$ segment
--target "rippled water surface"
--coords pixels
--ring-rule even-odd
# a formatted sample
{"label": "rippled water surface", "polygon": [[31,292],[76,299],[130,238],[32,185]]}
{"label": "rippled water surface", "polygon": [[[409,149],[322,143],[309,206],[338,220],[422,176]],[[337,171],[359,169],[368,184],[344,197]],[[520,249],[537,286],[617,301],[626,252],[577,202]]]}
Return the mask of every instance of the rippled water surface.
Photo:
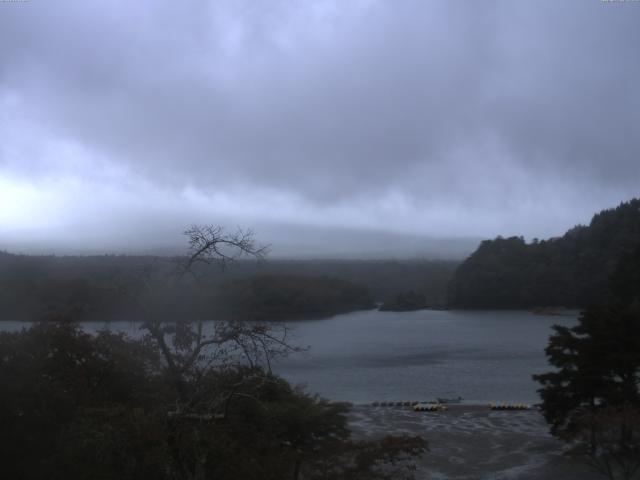
{"label": "rippled water surface", "polygon": [[[291,382],[307,384],[309,390],[333,399],[361,403],[384,400],[427,400],[439,397],[462,397],[468,402],[512,401],[533,403],[539,401],[536,394],[537,384],[530,379],[532,374],[549,370],[544,352],[553,323],[575,324],[575,316],[552,317],[523,312],[434,311],[396,312],[361,311],[320,320],[289,322],[295,344],[309,347],[309,351],[282,359],[274,368]],[[109,328],[139,334],[138,326],[129,322],[113,322]],[[24,324],[5,321],[0,327],[6,331],[21,328]],[[84,329],[94,331],[105,327],[100,323],[85,323]]]}
{"label": "rippled water surface", "polygon": [[293,383],[307,383],[309,389],[331,398],[359,403],[380,400],[428,400],[437,397],[462,397],[469,402],[512,401],[533,403],[538,401],[536,384],[530,376],[549,369],[544,352],[553,323],[574,324],[576,317],[554,317],[535,315],[528,312],[427,311],[407,312],[387,312],[367,311],[338,316],[325,320],[292,323],[298,344],[310,346],[308,353],[289,358],[279,364],[278,371]]}

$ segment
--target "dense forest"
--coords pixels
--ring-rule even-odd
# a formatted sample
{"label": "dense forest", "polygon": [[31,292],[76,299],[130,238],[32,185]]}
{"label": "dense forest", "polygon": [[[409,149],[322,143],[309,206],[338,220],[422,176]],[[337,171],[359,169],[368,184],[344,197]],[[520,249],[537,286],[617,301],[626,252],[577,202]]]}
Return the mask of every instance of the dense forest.
{"label": "dense forest", "polygon": [[171,281],[182,258],[113,255],[95,256],[38,256],[16,255],[0,252],[0,320],[37,320],[62,314],[80,320],[118,320],[140,318],[154,306],[153,311],[165,319],[185,319],[212,318],[224,315],[265,320],[325,316],[365,308],[405,291],[413,290],[425,298],[429,305],[442,305],[446,298],[446,286],[457,264],[453,262],[417,260],[393,261],[268,260],[261,262],[239,259],[231,268],[224,270],[215,265],[201,272],[197,286],[192,278],[176,282]]}
{"label": "dense forest", "polygon": [[367,288],[376,302],[382,302],[402,292],[413,291],[424,296],[428,305],[443,305],[447,298],[447,285],[460,262],[453,261],[418,259],[392,260],[387,259],[375,260],[282,260],[278,259],[260,263],[246,262],[237,263],[233,268],[224,273],[225,277],[244,278],[256,275],[266,275],[270,274],[299,276],[332,277],[348,281]]}
{"label": "dense forest", "polygon": [[595,215],[588,226],[577,226],[568,231],[561,237],[527,243],[522,237],[501,238],[483,241],[477,250],[457,268],[449,286],[450,303],[456,307],[469,308],[531,308],[539,306],[555,306],[580,307],[603,302],[607,293],[608,280],[621,256],[631,251],[640,241],[640,199],[634,199],[613,209],[605,210]]}
{"label": "dense forest", "polygon": [[386,300],[379,308],[380,311],[410,311],[428,308],[432,308],[432,306],[427,305],[425,296],[410,290],[411,291],[399,293],[393,297]]}
{"label": "dense forest", "polygon": [[225,283],[217,293],[219,310],[227,317],[251,320],[275,320],[323,317],[343,312],[373,308],[375,304],[367,288],[339,278],[283,275],[260,275]]}

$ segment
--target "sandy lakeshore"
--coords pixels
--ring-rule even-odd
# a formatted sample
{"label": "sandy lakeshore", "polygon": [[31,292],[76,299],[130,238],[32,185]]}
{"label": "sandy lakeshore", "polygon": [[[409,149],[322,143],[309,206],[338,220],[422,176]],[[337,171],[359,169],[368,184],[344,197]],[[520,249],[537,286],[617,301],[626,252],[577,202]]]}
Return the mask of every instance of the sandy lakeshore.
{"label": "sandy lakeshore", "polygon": [[565,446],[550,435],[543,417],[538,410],[516,411],[492,411],[487,406],[453,405],[445,412],[415,412],[409,407],[388,407],[354,406],[350,421],[355,437],[373,438],[390,434],[419,434],[429,442],[429,450],[418,463],[417,479],[459,479],[532,480],[537,479],[592,480],[604,478],[594,472],[579,459],[567,454]]}

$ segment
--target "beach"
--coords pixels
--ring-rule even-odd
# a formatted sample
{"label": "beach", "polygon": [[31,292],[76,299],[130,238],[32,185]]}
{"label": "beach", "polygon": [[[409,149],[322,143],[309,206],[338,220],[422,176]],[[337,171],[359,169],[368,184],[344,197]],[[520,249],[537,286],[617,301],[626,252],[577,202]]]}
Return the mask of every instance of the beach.
{"label": "beach", "polygon": [[376,438],[391,434],[421,435],[429,444],[429,450],[417,463],[416,479],[453,480],[516,480],[552,479],[573,480],[595,480],[603,477],[593,471],[578,457],[571,455],[568,447],[550,435],[547,425],[541,413],[536,409],[517,411],[493,411],[486,405],[472,405],[459,404],[450,406],[443,412],[415,412],[409,407],[377,407],[366,405],[354,406],[349,421],[355,438]]}

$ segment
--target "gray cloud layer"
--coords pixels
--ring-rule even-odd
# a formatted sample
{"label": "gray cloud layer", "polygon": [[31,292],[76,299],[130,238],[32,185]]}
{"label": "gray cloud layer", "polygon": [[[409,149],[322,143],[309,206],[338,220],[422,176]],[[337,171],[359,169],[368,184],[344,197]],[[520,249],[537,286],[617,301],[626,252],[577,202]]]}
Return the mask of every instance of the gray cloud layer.
{"label": "gray cloud layer", "polygon": [[0,219],[14,238],[35,228],[41,233],[84,224],[103,232],[138,227],[142,218],[149,225],[219,219],[239,223],[266,222],[381,230],[437,236],[552,235],[588,218],[592,212],[638,194],[640,182],[640,2],[444,2],[409,1],[138,2],[34,1],[0,5]]}

